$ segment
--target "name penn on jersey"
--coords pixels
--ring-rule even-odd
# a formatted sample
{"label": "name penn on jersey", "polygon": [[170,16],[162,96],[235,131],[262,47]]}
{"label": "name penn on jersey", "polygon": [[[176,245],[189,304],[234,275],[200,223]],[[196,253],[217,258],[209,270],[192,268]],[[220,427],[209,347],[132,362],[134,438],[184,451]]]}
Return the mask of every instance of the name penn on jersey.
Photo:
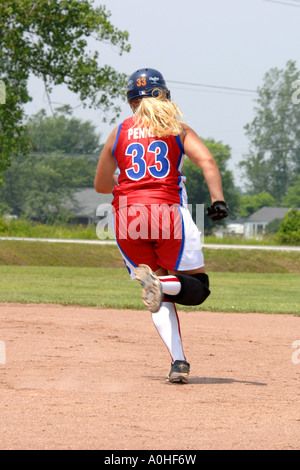
{"label": "name penn on jersey", "polygon": [[147,137],[154,137],[154,136],[150,131],[149,129],[145,129],[144,127],[136,127],[128,129],[128,140],[134,139],[139,139]]}

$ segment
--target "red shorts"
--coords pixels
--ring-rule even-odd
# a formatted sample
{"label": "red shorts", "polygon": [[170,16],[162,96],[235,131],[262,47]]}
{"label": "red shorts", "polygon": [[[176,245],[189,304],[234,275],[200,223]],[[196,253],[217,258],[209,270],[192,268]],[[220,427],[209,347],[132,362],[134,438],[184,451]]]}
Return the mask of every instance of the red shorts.
{"label": "red shorts", "polygon": [[141,264],[147,264],[154,272],[161,267],[171,271],[195,269],[202,267],[204,263],[199,232],[190,215],[187,209],[175,205],[171,206],[164,204],[140,205],[136,204],[128,207],[124,207],[117,210],[113,213],[115,236],[126,266],[132,278],[134,278],[133,268]]}

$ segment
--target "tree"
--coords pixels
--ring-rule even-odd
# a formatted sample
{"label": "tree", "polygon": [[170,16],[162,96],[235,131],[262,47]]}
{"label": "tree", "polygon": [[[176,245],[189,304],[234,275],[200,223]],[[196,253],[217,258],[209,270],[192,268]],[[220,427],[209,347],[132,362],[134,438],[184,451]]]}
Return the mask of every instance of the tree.
{"label": "tree", "polygon": [[288,244],[293,245],[300,245],[300,211],[295,209],[291,209],[285,214],[284,218],[279,227],[277,234],[280,243]]}
{"label": "tree", "polygon": [[28,155],[21,159],[14,158],[11,165],[5,173],[3,183],[0,187],[0,214],[9,214],[19,216],[24,216],[29,219],[34,219],[44,222],[51,222],[57,218],[64,219],[68,217],[72,212],[67,208],[75,205],[74,194],[77,188],[92,186],[95,172],[95,162],[84,157],[58,156],[53,155],[49,156]]}
{"label": "tree", "polygon": [[289,187],[286,194],[282,200],[282,205],[286,207],[300,208],[300,174],[295,177],[293,182]]}
{"label": "tree", "polygon": [[266,192],[262,192],[254,195],[247,194],[241,197],[240,197],[238,213],[240,217],[245,218],[249,216],[253,213],[257,211],[261,208],[265,206],[273,207],[277,204],[273,196]]}
{"label": "tree", "polygon": [[294,85],[300,77],[300,72],[293,61],[288,61],[285,71],[274,68],[265,74],[263,86],[258,89],[257,105],[255,109],[256,115],[252,122],[245,126],[246,134],[250,141],[250,149],[249,153],[240,164],[247,181],[247,190],[251,195],[263,192],[268,192],[273,196],[277,204],[280,204],[282,199],[286,194],[295,174],[300,174],[300,106],[292,99],[294,92]]}
{"label": "tree", "polygon": [[[224,196],[226,201],[230,208],[230,216],[234,217],[238,203],[238,194],[234,186],[234,180],[232,172],[227,169],[227,163],[231,156],[230,151],[230,147],[219,142],[216,142],[212,139],[202,139],[202,140],[214,157],[218,165],[222,179]],[[192,205],[192,214],[195,221],[196,216],[196,204],[204,204],[206,208],[211,204],[210,194],[202,172],[200,168],[186,158],[184,164],[182,172],[186,177],[186,185],[188,196],[188,203]],[[205,216],[205,232],[209,232],[215,225],[215,223],[211,221],[211,219]]]}
{"label": "tree", "polygon": [[116,99],[124,94],[126,76],[116,71],[110,66],[99,63],[99,50],[88,52],[88,39],[93,38],[98,43],[109,43],[116,47],[121,54],[130,50],[127,31],[121,31],[114,27],[109,20],[111,15],[104,5],[94,8],[89,0],[2,0],[0,4],[0,77],[6,85],[6,103],[0,106],[0,176],[10,164],[12,155],[24,154],[30,152],[30,145],[25,133],[24,120],[24,105],[31,100],[28,91],[28,81],[31,74],[43,79],[48,97],[54,85],[65,85],[73,92],[79,96],[84,105],[103,110],[103,120],[110,109],[116,117],[121,109],[114,104]]}
{"label": "tree", "polygon": [[96,132],[95,126],[89,121],[83,121],[72,116],[72,110],[70,106],[66,105],[56,109],[53,116],[47,116],[46,111],[43,109],[36,114],[29,118],[26,124],[27,134],[34,152],[45,154],[49,154],[53,152],[65,154],[90,155],[95,154],[100,155],[100,137]]}
{"label": "tree", "polygon": [[[50,222],[57,218],[64,219],[71,213],[66,207],[75,206],[74,194],[77,188],[93,186],[95,171],[100,149],[99,138],[90,122],[73,118],[68,107],[58,108],[54,116],[47,117],[43,109],[28,120],[27,133],[36,152],[21,158],[14,157],[10,166],[4,174],[4,182],[0,188],[0,214],[10,214],[38,220],[42,222]],[[76,156],[65,153],[73,149],[77,152]]]}

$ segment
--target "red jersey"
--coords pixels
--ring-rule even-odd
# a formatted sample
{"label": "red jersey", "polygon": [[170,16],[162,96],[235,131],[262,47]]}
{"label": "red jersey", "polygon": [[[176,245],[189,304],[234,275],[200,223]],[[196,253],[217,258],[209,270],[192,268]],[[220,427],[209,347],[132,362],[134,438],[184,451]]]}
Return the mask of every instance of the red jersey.
{"label": "red jersey", "polygon": [[179,136],[172,135],[162,138],[153,137],[145,128],[135,125],[135,118],[131,117],[122,122],[119,127],[113,149],[113,154],[120,172],[118,178],[118,183],[113,192],[114,197],[113,202],[113,206],[117,209],[119,206],[119,198],[125,195],[128,206],[137,203],[145,204],[170,204],[183,205],[186,198],[184,185],[185,177],[182,175],[181,170],[183,164],[184,150]]}

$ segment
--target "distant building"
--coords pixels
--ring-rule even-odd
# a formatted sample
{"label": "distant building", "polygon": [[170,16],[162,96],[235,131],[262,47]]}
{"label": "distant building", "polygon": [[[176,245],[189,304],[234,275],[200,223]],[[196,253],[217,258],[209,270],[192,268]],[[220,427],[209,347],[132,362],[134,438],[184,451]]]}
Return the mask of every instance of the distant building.
{"label": "distant building", "polygon": [[282,207],[267,207],[265,206],[246,218],[234,220],[227,220],[226,226],[218,228],[214,233],[216,237],[221,238],[225,236],[239,236],[245,239],[262,239],[266,233],[266,228],[269,223],[275,220],[282,220],[290,208]]}
{"label": "distant building", "polygon": [[76,206],[71,208],[72,212],[71,221],[85,225],[96,223],[98,219],[105,215],[104,212],[106,208],[109,209],[111,205],[113,198],[113,194],[100,194],[96,192],[94,188],[82,188],[76,192],[74,196],[76,201]]}
{"label": "distant building", "polygon": [[262,239],[266,232],[266,228],[269,223],[277,219],[282,220],[287,212],[291,209],[290,208],[278,207],[263,207],[251,215],[245,220],[244,227],[244,239]]}

